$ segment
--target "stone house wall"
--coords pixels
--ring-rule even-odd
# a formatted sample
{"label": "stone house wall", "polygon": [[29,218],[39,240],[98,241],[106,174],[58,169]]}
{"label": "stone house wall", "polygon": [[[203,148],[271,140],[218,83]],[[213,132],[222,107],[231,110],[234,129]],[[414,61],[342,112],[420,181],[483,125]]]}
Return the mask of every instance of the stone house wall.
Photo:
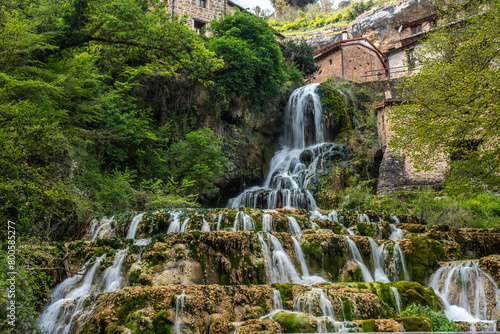
{"label": "stone house wall", "polygon": [[[320,83],[325,81],[330,77],[336,77],[345,80],[360,82],[373,81],[385,78],[385,63],[381,60],[382,54],[366,42],[362,40],[352,41],[349,40],[336,43],[337,45],[330,49],[323,52],[320,50],[316,51],[319,55],[316,59],[316,64],[321,68],[311,80],[312,83]],[[373,71],[378,69],[382,73],[381,77],[374,76],[370,77],[365,77],[367,71]]]}
{"label": "stone house wall", "polygon": [[403,153],[391,151],[390,140],[395,134],[391,129],[390,122],[387,117],[387,113],[393,106],[398,104],[398,101],[386,101],[376,106],[377,126],[379,144],[383,153],[383,157],[379,169],[379,178],[377,188],[377,194],[387,194],[402,189],[411,190],[431,186],[440,187],[444,182],[444,177],[448,167],[447,157],[443,154],[435,164],[433,169],[429,171],[417,170],[414,166],[413,161]]}

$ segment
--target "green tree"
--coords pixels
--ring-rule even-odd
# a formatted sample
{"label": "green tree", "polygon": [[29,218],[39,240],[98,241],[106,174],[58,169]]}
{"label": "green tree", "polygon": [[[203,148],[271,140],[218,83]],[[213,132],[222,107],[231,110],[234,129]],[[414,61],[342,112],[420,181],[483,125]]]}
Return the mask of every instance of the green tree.
{"label": "green tree", "polygon": [[210,197],[215,195],[218,191],[216,183],[222,181],[227,168],[228,160],[223,154],[222,149],[222,140],[215,135],[213,131],[206,127],[202,129],[187,134],[185,139],[173,144],[169,149],[170,164],[173,168],[173,177],[177,180],[186,180],[194,182],[191,190],[196,194],[201,194]]}
{"label": "green tree", "polygon": [[[284,0],[286,3],[293,6],[304,7],[309,4],[312,4],[317,2],[317,0]],[[280,1],[272,0],[271,0],[271,1],[273,5],[274,6],[276,2]]]}
{"label": "green tree", "polygon": [[486,2],[477,0],[460,1],[445,1],[440,3],[439,10],[441,21],[438,28],[427,39],[424,46],[416,55],[417,62],[422,65],[418,73],[407,78],[401,84],[402,96],[407,102],[396,108],[389,114],[391,126],[397,135],[391,140],[391,146],[409,155],[419,169],[430,170],[445,157],[451,165],[447,174],[446,186],[449,192],[471,192],[497,188],[500,184],[500,72],[499,68],[500,54],[500,0],[494,0]]}
{"label": "green tree", "polygon": [[313,57],[313,49],[303,40],[299,45],[291,40],[285,43],[285,47],[282,51],[284,56],[287,61],[295,62],[300,70],[307,76],[314,74],[319,68],[316,64]]}
{"label": "green tree", "polygon": [[235,92],[244,96],[251,96],[257,100],[275,94],[287,79],[282,63],[283,57],[273,31],[267,23],[251,14],[244,12],[237,11],[232,15],[226,14],[222,18],[211,22],[211,30],[214,36],[210,41],[210,49],[223,58],[226,65],[220,74],[220,82],[227,92]]}

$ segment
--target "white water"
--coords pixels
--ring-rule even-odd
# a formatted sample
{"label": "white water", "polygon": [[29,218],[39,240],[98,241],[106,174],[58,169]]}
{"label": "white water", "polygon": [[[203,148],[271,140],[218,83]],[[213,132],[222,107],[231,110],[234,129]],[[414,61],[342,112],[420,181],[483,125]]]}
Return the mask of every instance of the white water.
{"label": "white water", "polygon": [[387,276],[384,271],[383,261],[383,257],[377,243],[371,238],[369,238],[369,242],[372,250],[372,259],[374,266],[374,274],[373,276],[375,281],[378,282],[386,283],[390,282],[389,278]]}
{"label": "white water", "polygon": [[[499,304],[499,289],[493,278],[480,269],[477,261],[464,261],[448,262],[441,266],[430,278],[429,285],[443,301],[446,316],[451,320],[458,321],[464,321],[470,323],[475,323],[479,321],[486,322],[490,320],[490,312],[492,308]],[[490,301],[487,297],[487,293],[490,293]]]}
{"label": "white water", "polygon": [[122,287],[121,276],[122,278],[121,272],[124,259],[128,251],[128,248],[117,251],[114,261],[113,265],[106,270],[103,276],[100,284],[102,292],[112,292],[118,290]]}
{"label": "white water", "polygon": [[360,214],[359,217],[360,222],[370,223],[370,221],[369,217],[365,214]]}
{"label": "white water", "polygon": [[264,213],[262,216],[263,230],[265,232],[269,232],[273,230],[272,224],[273,220],[272,216],[273,215]]}
{"label": "white water", "polygon": [[92,225],[90,230],[89,233],[92,237],[91,238],[92,241],[95,241],[103,227],[108,226],[110,226],[111,222],[114,220],[114,216],[110,218],[103,217],[99,222],[95,219],[92,221]]}
{"label": "white water", "polygon": [[339,222],[338,218],[338,214],[337,211],[334,210],[328,214],[328,219],[332,221]]}
{"label": "white water", "polygon": [[282,298],[279,290],[275,289],[273,289],[273,309],[274,311],[279,310],[283,310],[283,307]]}
{"label": "white water", "polygon": [[222,213],[219,213],[218,215],[217,230],[220,230],[221,229],[222,215],[223,217]]}
{"label": "white water", "polygon": [[[289,208],[306,208],[310,210],[317,210],[318,208],[312,195],[307,189],[308,183],[317,170],[323,168],[323,161],[328,159],[334,150],[338,150],[344,146],[324,142],[325,138],[326,124],[323,114],[320,99],[316,91],[318,84],[312,84],[296,89],[290,97],[285,111],[283,135],[281,139],[282,150],[276,152],[270,163],[270,167],[262,185],[249,188],[228,202],[228,207],[235,208],[245,207],[274,209],[278,207]],[[307,150],[305,157],[301,160],[301,155]]]}
{"label": "white water", "polygon": [[390,224],[391,235],[390,235],[389,239],[395,242],[399,240],[404,239],[404,234],[402,230],[398,228],[396,228],[394,224]]}
{"label": "white water", "polygon": [[[82,284],[77,286],[82,280],[82,275],[76,275],[67,279],[57,286],[53,292],[51,304],[45,309],[40,318],[40,326],[46,333],[50,334],[54,333],[61,334],[65,334],[69,332],[73,320],[76,315],[80,314],[83,308],[83,303],[86,297],[92,294],[93,283],[94,277],[99,267],[101,262],[106,257],[106,253],[96,259],[95,263],[89,269],[85,271]],[[66,316],[71,311],[71,317]]]}
{"label": "white water", "polygon": [[397,313],[399,317],[401,314],[402,309],[401,308],[401,298],[399,293],[396,287],[390,287],[390,288],[392,291],[396,305],[397,309]]}
{"label": "white water", "polygon": [[171,213],[171,214],[169,226],[167,233],[171,233],[180,232],[181,228],[180,221],[180,213],[178,212]]}
{"label": "white water", "polygon": [[133,218],[133,219],[131,223],[127,234],[126,239],[135,239],[135,236],[138,226],[144,215],[144,213],[142,213],[137,215]]}
{"label": "white water", "polygon": [[187,230],[189,222],[190,219],[188,218],[186,219],[185,219],[180,229],[180,232],[184,233],[188,231]]}
{"label": "white water", "polygon": [[292,235],[292,240],[294,245],[294,249],[297,257],[300,262],[303,276],[309,277],[310,276],[308,266],[307,266],[303,252],[299,242],[294,235],[293,237]]}
{"label": "white water", "polygon": [[[407,269],[403,253],[398,243],[395,243],[393,253],[393,264],[395,273],[395,277],[397,281],[403,280],[406,281],[410,282],[411,280],[409,273]],[[402,271],[403,273],[403,277],[401,278],[400,272]],[[401,267],[400,271],[397,267]]]}
{"label": "white water", "polygon": [[345,236],[345,238],[348,244],[350,251],[352,259],[357,262],[360,267],[362,273],[362,277],[364,282],[373,282],[374,280],[372,276],[370,271],[365,264],[357,247],[355,243],[349,237]]}
{"label": "white water", "polygon": [[302,231],[298,223],[294,217],[288,216],[287,217],[289,224],[290,233],[292,236],[295,235],[302,235]]}
{"label": "white water", "polygon": [[174,329],[174,333],[177,334],[181,334],[181,330],[183,325],[184,318],[183,320],[184,307],[186,296],[185,291],[183,291],[180,295],[175,297],[176,299],[176,311]]}
{"label": "white water", "polygon": [[244,211],[239,211],[236,216],[233,226],[234,231],[243,230],[253,230],[255,229],[255,225],[252,219],[249,214]]}
{"label": "white water", "polygon": [[316,318],[318,326],[318,333],[327,333],[327,322],[333,324],[335,323],[335,319],[332,305],[324,290],[319,288],[314,288],[309,291],[305,293],[300,294],[296,297],[294,302],[295,306],[294,311],[306,313]]}
{"label": "white water", "polygon": [[203,219],[203,224],[201,230],[203,232],[211,232],[210,226],[208,222],[204,217]]}

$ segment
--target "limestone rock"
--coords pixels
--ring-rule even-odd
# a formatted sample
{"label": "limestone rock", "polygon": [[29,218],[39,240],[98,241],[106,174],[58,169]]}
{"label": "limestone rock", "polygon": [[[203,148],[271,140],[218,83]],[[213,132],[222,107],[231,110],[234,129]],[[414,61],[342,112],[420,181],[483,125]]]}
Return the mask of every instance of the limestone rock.
{"label": "limestone rock", "polygon": [[238,334],[252,334],[256,333],[263,334],[277,334],[282,333],[282,328],[279,323],[270,319],[253,319],[245,322],[238,327],[235,333]]}
{"label": "limestone rock", "polygon": [[340,276],[340,280],[343,282],[358,282],[362,281],[362,274],[361,269],[359,265],[356,261],[352,260],[349,260],[342,269]]}

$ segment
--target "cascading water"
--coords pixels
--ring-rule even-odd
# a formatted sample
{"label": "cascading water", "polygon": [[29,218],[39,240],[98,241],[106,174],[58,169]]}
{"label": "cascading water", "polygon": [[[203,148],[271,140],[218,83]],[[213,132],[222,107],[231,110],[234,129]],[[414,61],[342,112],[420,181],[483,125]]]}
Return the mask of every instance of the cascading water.
{"label": "cascading water", "polygon": [[391,240],[395,242],[404,238],[404,234],[402,230],[398,228],[396,228],[394,224],[390,224],[390,228],[391,234],[389,238]]}
{"label": "cascading water", "polygon": [[179,334],[183,333],[181,331],[183,324],[184,318],[183,320],[184,312],[184,307],[186,296],[185,291],[182,291],[181,295],[175,297],[176,299],[176,312],[175,319],[174,332],[175,334]]}
{"label": "cascading water", "polygon": [[220,213],[218,215],[217,228],[218,232],[221,228],[222,216],[223,216],[222,213]]}
{"label": "cascading water", "polygon": [[397,314],[400,315],[401,315],[402,308],[401,305],[401,297],[396,287],[390,287],[391,290],[393,294],[396,305],[397,310]]}
{"label": "cascading water", "polygon": [[[404,280],[410,282],[411,280],[406,264],[403,253],[398,243],[395,243],[393,253],[393,265],[395,273],[395,276],[396,280]],[[399,271],[398,268],[402,268]],[[402,272],[402,278],[401,275],[401,270]]]}
{"label": "cascading water", "polygon": [[123,262],[126,255],[128,251],[128,248],[117,251],[114,261],[113,265],[106,270],[101,281],[101,292],[112,292],[117,290],[122,287],[121,278],[121,274]]}
{"label": "cascading water", "polygon": [[272,215],[265,213],[262,215],[263,231],[264,232],[268,232],[272,231],[273,227],[272,226]]}
{"label": "cascading water", "polygon": [[138,226],[144,215],[144,213],[142,213],[137,215],[133,218],[133,219],[131,223],[127,234],[126,239],[135,239],[135,236]]}
{"label": "cascading water", "polygon": [[232,208],[244,207],[273,209],[278,207],[291,208],[306,208],[310,210],[317,210],[318,208],[312,195],[307,188],[309,181],[318,169],[322,169],[325,161],[334,157],[349,161],[349,152],[345,146],[324,142],[327,127],[322,110],[320,98],[316,92],[318,84],[311,84],[295,90],[290,97],[285,111],[284,124],[284,130],[281,142],[283,149],[275,153],[270,163],[270,167],[262,186],[257,186],[247,189],[238,196],[229,201],[228,206]]}
{"label": "cascading water", "polygon": [[384,271],[383,262],[382,264],[383,257],[377,243],[371,238],[369,238],[369,242],[372,250],[372,258],[374,266],[374,279],[376,282],[380,282],[385,283],[390,282],[389,278],[387,276]]}
{"label": "cascading water", "polygon": [[279,290],[275,289],[273,289],[273,309],[274,311],[283,309],[283,306],[281,294]]}
{"label": "cascading water", "polygon": [[314,288],[306,293],[300,294],[295,298],[295,311],[307,313],[313,317],[317,318],[318,324],[318,333],[327,333],[327,323],[333,324],[335,323],[335,319],[332,305],[324,290],[319,288]]}
{"label": "cascading water", "polygon": [[[102,260],[106,257],[106,253],[96,259],[92,266],[87,270],[82,269],[81,273],[67,279],[57,286],[52,294],[52,300],[50,305],[43,312],[40,319],[40,327],[50,334],[55,333],[68,334],[74,317],[82,311],[85,298],[89,296],[94,292],[95,286],[93,284],[94,278]],[[83,282],[79,287],[78,284],[82,279],[83,274]]]}
{"label": "cascading water", "polygon": [[477,261],[470,260],[464,261],[448,262],[441,266],[430,278],[429,285],[443,301],[446,316],[451,320],[468,322],[473,324],[479,322],[491,322],[490,317],[492,309],[498,306],[500,301],[499,296],[500,292],[498,287],[493,278],[480,269]]}
{"label": "cascading water", "polygon": [[235,231],[242,230],[253,230],[255,229],[255,225],[250,215],[247,213],[243,211],[239,211],[236,216],[235,219],[234,223],[233,228]]}
{"label": "cascading water", "polygon": [[204,217],[203,219],[203,224],[201,230],[203,232],[211,232],[210,226],[208,222]]}
{"label": "cascading water", "polygon": [[92,236],[91,239],[93,242],[98,237],[99,233],[102,229],[102,228],[106,226],[110,226],[112,221],[114,220],[114,216],[110,218],[103,217],[99,222],[95,219],[93,220],[89,234]]}
{"label": "cascading water", "polygon": [[185,219],[180,229],[180,232],[184,233],[187,232],[188,225],[190,220],[188,217],[187,219]]}
{"label": "cascading water", "polygon": [[345,236],[346,241],[347,241],[350,252],[353,260],[357,262],[360,267],[362,273],[362,277],[364,282],[373,282],[374,280],[372,276],[370,271],[365,264],[357,247],[355,243],[349,237]]}
{"label": "cascading water", "polygon": [[181,228],[180,221],[180,213],[178,212],[172,212],[171,214],[169,228],[168,227],[167,233],[171,233],[180,232]]}

